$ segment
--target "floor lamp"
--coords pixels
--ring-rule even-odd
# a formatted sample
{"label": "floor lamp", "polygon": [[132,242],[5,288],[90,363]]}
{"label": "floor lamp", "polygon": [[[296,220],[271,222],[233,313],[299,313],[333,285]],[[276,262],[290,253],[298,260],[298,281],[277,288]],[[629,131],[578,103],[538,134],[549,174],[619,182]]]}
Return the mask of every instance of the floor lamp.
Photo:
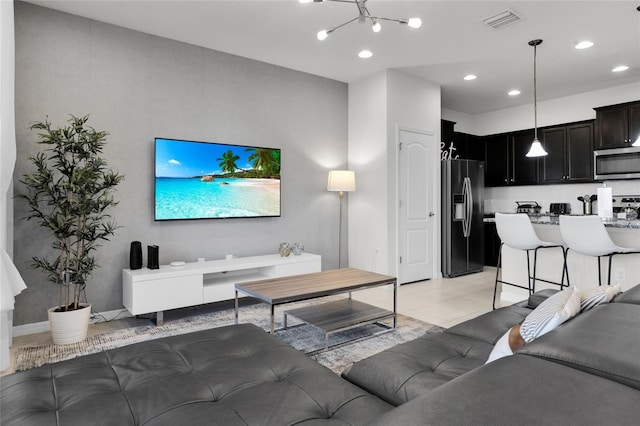
{"label": "floor lamp", "polygon": [[344,196],[344,192],[348,192],[355,191],[356,188],[355,183],[355,175],[353,171],[345,170],[334,170],[329,172],[328,178],[327,191],[339,192],[340,200],[339,238],[339,257],[338,269],[342,268],[341,267],[342,230],[343,202]]}

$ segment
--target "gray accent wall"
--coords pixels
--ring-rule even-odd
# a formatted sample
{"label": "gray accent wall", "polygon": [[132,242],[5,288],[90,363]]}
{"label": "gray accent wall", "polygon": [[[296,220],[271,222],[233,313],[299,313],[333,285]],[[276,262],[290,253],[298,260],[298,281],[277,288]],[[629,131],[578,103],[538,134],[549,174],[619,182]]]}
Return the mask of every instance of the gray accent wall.
{"label": "gray accent wall", "polygon": [[[347,167],[348,89],[347,84],[252,60],[142,33],[16,1],[15,9],[16,53],[16,129],[18,145],[14,192],[21,191],[20,177],[31,170],[27,157],[38,152],[37,135],[28,129],[31,123],[49,118],[55,126],[63,125],[70,115],[91,115],[89,125],[109,132],[104,156],[110,166],[126,176],[114,196],[121,202],[112,212],[122,229],[98,251],[99,268],[87,287],[87,297],[96,312],[122,309],[122,269],[128,267],[130,241],[141,240],[145,252],[148,244],[159,244],[161,265],[175,260],[194,261],[199,257],[218,259],[228,254],[243,256],[276,253],[280,242],[302,242],[307,252],[323,255],[322,269],[337,268],[338,226],[338,194],[326,192],[327,170]],[[159,137],[282,148],[282,217],[266,218],[153,222],[153,137]],[[29,267],[31,257],[51,253],[47,232],[24,220],[26,209],[23,202],[15,200],[14,260],[29,288],[17,297],[14,321],[15,326],[47,320],[46,309],[54,305],[57,293],[44,274]],[[343,249],[343,265],[348,251],[345,239]]]}

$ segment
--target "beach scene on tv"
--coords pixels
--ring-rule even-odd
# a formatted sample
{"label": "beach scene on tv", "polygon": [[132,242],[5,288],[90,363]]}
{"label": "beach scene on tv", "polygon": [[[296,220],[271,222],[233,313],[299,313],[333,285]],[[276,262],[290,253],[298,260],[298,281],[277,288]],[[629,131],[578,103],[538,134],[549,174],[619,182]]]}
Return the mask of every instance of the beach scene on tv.
{"label": "beach scene on tv", "polygon": [[280,149],[155,138],[155,220],[161,220],[280,216]]}

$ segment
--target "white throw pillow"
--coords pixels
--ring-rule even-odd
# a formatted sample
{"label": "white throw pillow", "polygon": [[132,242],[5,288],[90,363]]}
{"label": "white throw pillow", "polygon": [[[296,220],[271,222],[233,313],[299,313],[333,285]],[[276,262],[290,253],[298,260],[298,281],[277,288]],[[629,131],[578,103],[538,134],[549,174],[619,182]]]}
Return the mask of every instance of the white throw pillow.
{"label": "white throw pillow", "polygon": [[613,298],[613,297],[621,292],[621,284],[617,284],[612,286],[606,286],[593,288],[585,291],[580,291],[580,301],[581,307],[580,312],[586,311],[600,304],[610,302]]}
{"label": "white throw pillow", "polygon": [[532,341],[536,338],[554,329],[554,328],[568,320],[580,312],[580,297],[579,292],[572,288],[558,292],[544,301],[532,312],[526,317],[521,326],[520,333],[522,337],[527,343]]}
{"label": "white throw pillow", "polygon": [[510,348],[509,341],[509,335],[511,330],[508,330],[496,343],[486,362],[487,364],[500,358],[508,356],[513,355],[513,353]]}

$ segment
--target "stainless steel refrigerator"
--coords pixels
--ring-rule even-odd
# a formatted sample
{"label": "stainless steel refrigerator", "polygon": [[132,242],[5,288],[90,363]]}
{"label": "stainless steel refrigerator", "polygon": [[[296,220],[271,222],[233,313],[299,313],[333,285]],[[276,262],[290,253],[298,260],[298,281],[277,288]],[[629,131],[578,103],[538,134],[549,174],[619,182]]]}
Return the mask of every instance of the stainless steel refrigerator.
{"label": "stainless steel refrigerator", "polygon": [[443,276],[448,278],[482,271],[484,264],[484,232],[483,228],[484,194],[484,162],[472,160],[443,160],[441,165],[442,185],[442,270]]}

